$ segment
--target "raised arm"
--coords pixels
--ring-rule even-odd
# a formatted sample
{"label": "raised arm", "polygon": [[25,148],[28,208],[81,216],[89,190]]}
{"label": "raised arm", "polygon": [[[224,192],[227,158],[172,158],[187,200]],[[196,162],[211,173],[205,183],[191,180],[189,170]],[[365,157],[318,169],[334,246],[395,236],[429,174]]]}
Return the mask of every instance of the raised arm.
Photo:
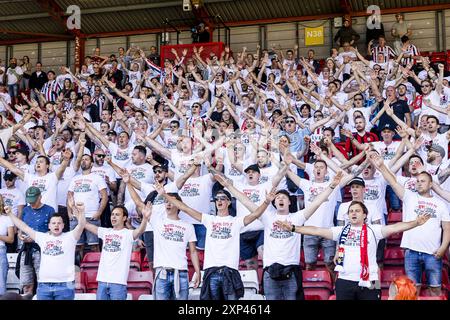
{"label": "raised arm", "polygon": [[385,179],[392,188],[398,197],[402,200],[403,200],[404,195],[405,191],[404,187],[398,183],[396,178],[392,172],[384,165],[384,161],[383,160],[377,152],[371,152],[369,155],[369,160],[382,174]]}
{"label": "raised arm", "polygon": [[72,155],[72,151],[69,149],[65,149],[62,155],[63,156],[63,160],[61,164],[55,172],[55,174],[58,180],[60,180],[64,172],[69,164],[71,160]]}
{"label": "raised arm", "polygon": [[29,235],[29,237],[33,240],[35,240],[36,234],[36,232],[24,222],[14,215],[10,206],[5,206],[4,210],[10,218],[16,227],[22,231],[23,232]]}
{"label": "raised arm", "polygon": [[406,222],[399,222],[394,224],[386,225],[382,226],[381,231],[384,237],[386,238],[390,236],[395,233],[398,233],[403,232],[424,224],[431,216],[428,214],[420,214],[422,215],[418,215],[416,219],[412,221]]}
{"label": "raised arm", "polygon": [[309,226],[294,226],[291,222],[285,221],[280,221],[280,220],[275,222],[276,225],[282,229],[286,231],[294,232],[303,234],[308,235],[317,236],[331,240],[333,239],[333,235],[331,229],[322,228]]}
{"label": "raised arm", "polygon": [[78,223],[76,227],[75,227],[73,231],[73,235],[76,240],[79,240],[82,234],[86,224],[85,212],[85,208],[84,203],[76,203],[74,206],[72,203],[72,212],[76,217]]}
{"label": "raised arm", "polygon": [[231,180],[227,178],[220,173],[215,173],[214,176],[217,182],[218,182],[225,188],[230,191],[231,194],[239,201],[251,212],[255,211],[258,207],[255,203],[254,203],[243,193],[234,187]]}
{"label": "raised arm", "polygon": [[149,200],[142,210],[142,220],[138,228],[134,229],[133,232],[133,239],[135,240],[139,238],[145,231],[149,219],[150,219],[152,212],[152,204]]}
{"label": "raised arm", "polygon": [[310,218],[319,207],[321,204],[327,201],[330,195],[339,184],[343,176],[343,175],[342,171],[339,171],[334,177],[332,182],[329,185],[321,194],[317,196],[311,204],[304,209],[304,215],[306,220]]}
{"label": "raised arm", "polygon": [[269,194],[266,195],[266,199],[263,202],[257,209],[253,211],[244,218],[244,225],[246,226],[251,223],[257,219],[261,217],[261,216],[266,210],[269,204],[274,200],[275,196],[275,187],[273,187]]}
{"label": "raised arm", "polygon": [[161,184],[157,183],[156,182],[155,187],[158,193],[159,194],[164,197],[167,201],[171,203],[175,206],[181,211],[185,212],[186,213],[196,220],[200,222],[202,221],[202,213],[188,206],[174,197],[170,196],[165,192],[164,188]]}
{"label": "raised arm", "polygon": [[21,179],[24,180],[24,171],[21,169],[15,166],[15,165],[1,157],[0,158],[0,166],[4,167],[5,169],[9,170]]}

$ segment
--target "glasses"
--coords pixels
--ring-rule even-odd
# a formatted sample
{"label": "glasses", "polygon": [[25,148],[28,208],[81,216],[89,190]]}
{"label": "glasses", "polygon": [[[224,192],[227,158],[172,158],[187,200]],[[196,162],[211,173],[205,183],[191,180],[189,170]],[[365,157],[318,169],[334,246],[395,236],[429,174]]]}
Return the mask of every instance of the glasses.
{"label": "glasses", "polygon": [[164,171],[160,169],[158,170],[154,170],[155,175],[156,174],[160,174],[164,172]]}
{"label": "glasses", "polygon": [[353,100],[358,101],[362,101],[362,98],[356,98]]}
{"label": "glasses", "polygon": [[323,115],[319,114],[315,115],[314,114],[314,118],[318,118],[319,117],[323,118]]}
{"label": "glasses", "polygon": [[291,123],[295,123],[295,121],[293,120],[286,120],[285,122],[286,124]]}
{"label": "glasses", "polygon": [[195,105],[193,105],[192,108],[199,108],[201,106]]}
{"label": "glasses", "polygon": [[6,153],[10,154],[14,154],[18,151],[16,150],[11,150]]}
{"label": "glasses", "polygon": [[224,201],[229,200],[228,197],[224,196],[216,196],[215,199],[215,201]]}
{"label": "glasses", "polygon": [[103,154],[97,154],[96,156],[99,158],[104,158],[107,156]]}

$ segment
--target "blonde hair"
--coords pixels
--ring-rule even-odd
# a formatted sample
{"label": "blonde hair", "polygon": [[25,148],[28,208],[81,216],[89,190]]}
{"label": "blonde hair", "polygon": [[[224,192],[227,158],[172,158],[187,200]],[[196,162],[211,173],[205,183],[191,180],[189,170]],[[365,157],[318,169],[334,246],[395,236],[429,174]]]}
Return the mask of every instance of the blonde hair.
{"label": "blonde hair", "polygon": [[5,209],[5,205],[4,200],[2,195],[0,195],[0,214],[2,215],[6,215]]}
{"label": "blonde hair", "polygon": [[389,289],[389,293],[390,299],[397,300],[417,300],[417,290],[414,282],[409,278],[405,275],[402,275],[395,278],[391,284]]}

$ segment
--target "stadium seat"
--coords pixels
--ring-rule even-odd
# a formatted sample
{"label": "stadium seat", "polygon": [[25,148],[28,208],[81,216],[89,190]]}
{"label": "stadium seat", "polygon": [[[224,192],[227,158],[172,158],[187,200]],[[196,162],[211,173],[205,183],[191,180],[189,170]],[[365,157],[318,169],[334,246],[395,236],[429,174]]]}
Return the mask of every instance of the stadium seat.
{"label": "stadium seat", "polygon": [[322,288],[305,288],[304,286],[304,292],[305,300],[329,300],[330,295],[330,291],[327,290]]}
{"label": "stadium seat", "polygon": [[388,215],[388,224],[390,224],[400,222],[402,221],[402,211],[390,211]]}
{"label": "stadium seat", "polygon": [[398,247],[400,246],[403,234],[404,233],[396,233],[387,238],[387,246],[390,247]]}
{"label": "stadium seat", "polygon": [[73,300],[96,300],[96,294],[94,293],[75,293],[75,299]]}
{"label": "stadium seat", "polygon": [[141,264],[141,271],[146,271],[150,270],[149,263],[147,255],[146,254]]}
{"label": "stadium seat", "polygon": [[153,295],[147,294],[143,294],[139,296],[138,300],[154,300]]}
{"label": "stadium seat", "polygon": [[248,292],[245,292],[243,297],[238,300],[266,300],[265,296],[261,294],[256,294]]}
{"label": "stadium seat", "polygon": [[18,253],[7,253],[7,257],[8,263],[10,269],[12,268],[13,270],[16,266],[17,258],[18,257]]}
{"label": "stadium seat", "polygon": [[323,288],[327,289],[331,292],[333,289],[333,285],[330,273],[328,271],[324,270],[304,270],[302,271],[303,283],[303,287],[306,288]]}
{"label": "stadium seat", "polygon": [[386,266],[391,265],[396,266],[400,266],[404,265],[404,250],[400,248],[386,248],[384,254],[384,265]]}
{"label": "stadium seat", "polygon": [[133,251],[131,255],[130,262],[130,268],[139,271],[141,270],[141,255],[140,251]]}
{"label": "stadium seat", "polygon": [[[190,279],[189,286],[189,291],[188,300],[200,300],[200,296],[201,288],[203,282],[201,282],[199,286],[200,287],[194,288],[192,280],[196,274],[195,271],[193,275]],[[203,280],[204,272],[202,269],[200,275]]]}
{"label": "stadium seat", "polygon": [[93,268],[97,269],[99,265],[100,260],[101,252],[89,252],[85,254],[80,265],[80,267],[82,270],[88,268]]}
{"label": "stadium seat", "polygon": [[394,279],[398,276],[403,275],[405,274],[404,269],[403,267],[396,267],[390,266],[392,267],[387,267],[382,270],[381,269],[380,281],[382,293],[384,295],[388,295],[390,285],[393,280]]}
{"label": "stadium seat", "polygon": [[82,270],[82,272],[86,274],[86,291],[90,293],[91,293],[95,292],[98,286],[97,280],[96,279],[98,270],[93,268],[87,268]]}
{"label": "stadium seat", "polygon": [[[195,272],[194,267],[191,260],[190,256],[190,252],[188,248],[186,251],[186,253],[188,264],[188,276],[190,280]],[[197,254],[199,258],[200,265],[200,269],[204,268],[203,267],[204,254],[204,250],[201,250],[197,249]]]}
{"label": "stadium seat", "polygon": [[138,300],[138,297],[142,294],[152,294],[153,280],[153,273],[150,271],[136,271],[131,268],[128,275],[127,284],[128,292],[132,294],[134,300]]}
{"label": "stadium seat", "polygon": [[439,296],[420,296],[419,295],[418,300],[447,300],[447,297],[445,295],[441,295]]}
{"label": "stadium seat", "polygon": [[243,282],[245,291],[253,291],[256,295],[259,291],[259,286],[258,275],[256,270],[240,270],[239,272],[241,276],[241,278]]}
{"label": "stadium seat", "polygon": [[86,286],[87,280],[87,276],[85,272],[76,272],[75,275],[75,292],[78,293],[86,293],[87,291]]}
{"label": "stadium seat", "polygon": [[20,279],[16,276],[15,271],[15,269],[9,268],[8,271],[7,277],[6,290],[8,291],[12,291],[18,293],[22,292],[21,291]]}

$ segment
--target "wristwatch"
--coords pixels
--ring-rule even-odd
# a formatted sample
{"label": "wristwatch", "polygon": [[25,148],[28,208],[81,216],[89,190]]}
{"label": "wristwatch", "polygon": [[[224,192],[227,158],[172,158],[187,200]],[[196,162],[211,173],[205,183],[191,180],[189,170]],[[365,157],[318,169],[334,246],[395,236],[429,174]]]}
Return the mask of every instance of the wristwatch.
{"label": "wristwatch", "polygon": [[291,232],[295,232],[296,226],[294,225],[292,225]]}

